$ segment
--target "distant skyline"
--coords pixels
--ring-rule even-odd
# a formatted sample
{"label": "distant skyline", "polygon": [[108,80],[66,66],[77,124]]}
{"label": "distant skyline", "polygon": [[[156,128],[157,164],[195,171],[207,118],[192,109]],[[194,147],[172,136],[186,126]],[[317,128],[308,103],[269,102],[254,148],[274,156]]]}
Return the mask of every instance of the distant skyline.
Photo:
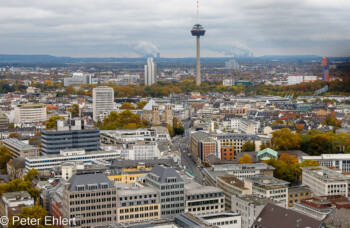
{"label": "distant skyline", "polygon": [[[160,52],[161,57],[195,57],[195,41],[189,32],[196,21],[196,0],[135,0],[131,1],[123,0],[48,0],[15,0],[0,0],[0,54],[45,54],[57,56],[84,57],[141,57],[147,54]],[[233,0],[200,0],[200,22],[206,30],[206,35],[201,41],[201,57],[224,57],[252,55],[256,56],[269,55],[308,55],[331,56],[350,56],[350,0],[344,0],[247,0],[243,1]]]}

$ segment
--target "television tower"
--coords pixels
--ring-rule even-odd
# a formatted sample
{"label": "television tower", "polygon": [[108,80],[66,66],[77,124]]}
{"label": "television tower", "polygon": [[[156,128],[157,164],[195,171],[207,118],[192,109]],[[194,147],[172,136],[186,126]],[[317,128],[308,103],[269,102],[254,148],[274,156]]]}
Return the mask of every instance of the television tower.
{"label": "television tower", "polygon": [[329,67],[327,62],[327,58],[325,57],[323,58],[322,59],[322,80],[326,82],[329,82]]}
{"label": "television tower", "polygon": [[202,25],[199,24],[199,0],[197,0],[197,24],[194,25],[191,31],[192,36],[196,36],[197,45],[196,46],[197,50],[196,63],[196,84],[198,87],[201,83],[201,79],[200,64],[200,36],[204,36],[205,32],[205,31]]}

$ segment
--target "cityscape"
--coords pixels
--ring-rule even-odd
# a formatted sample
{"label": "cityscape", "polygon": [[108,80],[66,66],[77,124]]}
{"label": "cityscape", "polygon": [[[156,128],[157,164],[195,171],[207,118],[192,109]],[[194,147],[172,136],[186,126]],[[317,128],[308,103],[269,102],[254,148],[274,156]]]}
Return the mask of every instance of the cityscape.
{"label": "cityscape", "polygon": [[0,227],[9,228],[25,227],[142,228],[350,228],[350,15],[350,1],[336,0],[331,4],[324,1],[235,1],[223,0],[133,1],[43,1],[5,1],[0,8],[1,15],[0,78]]}

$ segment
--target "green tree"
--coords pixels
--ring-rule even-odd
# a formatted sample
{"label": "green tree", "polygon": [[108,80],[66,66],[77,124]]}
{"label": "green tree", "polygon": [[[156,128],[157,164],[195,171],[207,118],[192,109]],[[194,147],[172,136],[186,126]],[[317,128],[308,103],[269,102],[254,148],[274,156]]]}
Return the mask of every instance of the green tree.
{"label": "green tree", "polygon": [[14,155],[7,147],[3,146],[1,146],[0,149],[0,168],[4,174],[5,172],[6,174],[6,165],[10,160],[13,155]]}
{"label": "green tree", "polygon": [[301,142],[301,138],[300,134],[296,133],[292,133],[288,128],[283,128],[283,129],[275,131],[272,134],[271,143],[273,147],[274,150],[289,150],[300,149]]}
{"label": "green tree", "polygon": [[341,127],[341,121],[337,119],[331,115],[327,115],[325,119],[322,123],[329,126],[333,126],[336,130],[337,129]]}
{"label": "green tree", "polygon": [[127,102],[125,103],[123,103],[119,109],[121,109],[134,110],[135,108],[131,103]]}
{"label": "green tree", "polygon": [[67,86],[65,89],[65,93],[68,94],[75,94],[76,91],[75,90],[73,86]]}
{"label": "green tree", "polygon": [[300,166],[303,167],[316,166],[320,166],[319,162],[318,162],[314,160],[304,160],[301,164]]}
{"label": "green tree", "polygon": [[133,113],[129,110],[126,110],[119,114],[113,110],[102,122],[98,122],[96,125],[99,129],[104,130],[126,129],[130,129],[141,128],[149,127],[149,123],[138,115]]}
{"label": "green tree", "polygon": [[78,117],[79,115],[79,109],[80,111],[79,106],[78,104],[73,104],[73,107],[70,111],[69,109],[70,113],[71,111],[72,117]]}
{"label": "green tree", "polygon": [[57,127],[57,121],[60,120],[64,120],[65,118],[61,116],[54,116],[50,117],[46,123],[46,128],[49,129],[53,129]]}
{"label": "green tree", "polygon": [[239,160],[239,164],[248,164],[252,163],[252,160],[249,154],[244,154]]}
{"label": "green tree", "polygon": [[175,118],[173,120],[173,127],[175,135],[180,135],[184,134],[184,129],[181,122],[177,120],[179,119]]}
{"label": "green tree", "polygon": [[144,107],[148,102],[146,101],[141,101],[137,103],[137,109],[143,109]]}
{"label": "green tree", "polygon": [[255,143],[249,140],[248,142],[247,140],[247,142],[243,144],[242,148],[242,152],[251,152],[255,151]]}
{"label": "green tree", "polygon": [[332,145],[331,141],[330,136],[329,136],[325,134],[320,134],[318,135],[317,135],[311,139],[307,150],[308,154],[313,155],[327,154],[332,153]]}
{"label": "green tree", "polygon": [[175,136],[175,133],[173,127],[169,125],[166,125],[166,127],[168,130],[169,134],[171,137]]}
{"label": "green tree", "polygon": [[35,206],[29,207],[23,207],[19,215],[18,214],[19,218],[22,218],[27,220],[27,221],[31,219],[35,219],[36,222],[37,220],[39,224],[34,226],[30,225],[21,225],[19,221],[17,222],[13,221],[13,218],[10,218],[10,221],[8,227],[11,228],[21,228],[25,227],[30,228],[30,227],[43,228],[47,227],[52,228],[56,227],[52,225],[45,224],[45,217],[48,216],[47,211],[40,206],[36,205]]}
{"label": "green tree", "polygon": [[24,180],[27,181],[33,181],[33,180],[38,178],[39,176],[39,172],[37,170],[33,169],[31,169],[31,171],[30,169],[24,177]]}

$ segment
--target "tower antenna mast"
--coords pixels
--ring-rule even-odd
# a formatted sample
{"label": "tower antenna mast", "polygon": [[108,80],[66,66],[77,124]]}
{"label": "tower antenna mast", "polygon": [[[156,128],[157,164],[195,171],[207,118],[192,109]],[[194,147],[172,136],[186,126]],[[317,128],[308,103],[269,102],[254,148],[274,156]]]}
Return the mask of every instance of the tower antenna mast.
{"label": "tower antenna mast", "polygon": [[199,0],[197,0],[197,24],[199,24]]}

